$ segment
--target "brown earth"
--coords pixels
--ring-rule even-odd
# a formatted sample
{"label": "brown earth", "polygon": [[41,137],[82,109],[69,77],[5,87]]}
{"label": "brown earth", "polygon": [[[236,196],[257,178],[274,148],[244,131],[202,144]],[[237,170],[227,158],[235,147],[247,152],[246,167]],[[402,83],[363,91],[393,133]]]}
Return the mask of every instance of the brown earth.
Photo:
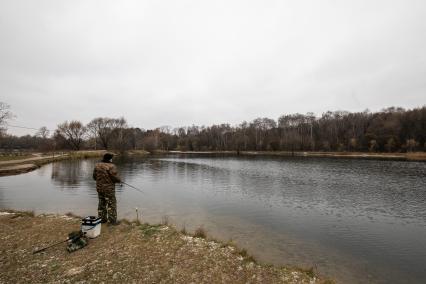
{"label": "brown earth", "polygon": [[106,151],[74,151],[76,152],[50,154],[32,153],[31,157],[27,157],[20,159],[13,157],[9,160],[3,159],[0,163],[0,176],[15,175],[24,173],[32,171],[46,164],[56,161],[68,159],[79,158],[99,157],[103,155]]}
{"label": "brown earth", "polygon": [[[101,157],[107,152],[104,150],[94,150],[90,151],[73,151],[65,153],[47,153],[43,154],[39,153],[34,153],[29,156],[28,155],[21,158],[19,158],[12,156],[7,159],[9,157],[1,157],[3,158],[0,162],[0,176],[16,175],[32,171],[46,164],[57,161],[69,159],[81,159],[90,158]],[[125,153],[128,155],[145,155],[149,154],[148,152],[141,150],[132,150]]]}
{"label": "brown earth", "polygon": [[3,156],[1,161],[0,162],[0,167],[28,163],[35,163],[39,161],[56,158],[61,158],[69,155],[64,153],[52,155],[54,154],[46,155],[44,155],[40,153],[33,153],[33,154],[25,156],[19,157],[13,156],[7,157],[9,156]]}
{"label": "brown earth", "polygon": [[327,281],[315,277],[312,270],[304,271],[300,269],[268,266],[255,263],[245,252],[239,250],[234,246],[187,235],[165,225],[152,225],[123,222],[117,226],[102,225],[102,232],[98,238],[90,240],[88,246],[73,253],[68,253],[64,243],[38,254],[32,254],[35,250],[67,238],[68,233],[79,229],[80,219],[75,217],[46,215],[34,216],[30,213],[16,212],[0,212],[0,283],[198,283],[326,283]]}
{"label": "brown earth", "polygon": [[0,168],[0,176],[13,175],[29,172],[30,172],[40,167],[34,164],[20,164],[18,165],[4,166]]}

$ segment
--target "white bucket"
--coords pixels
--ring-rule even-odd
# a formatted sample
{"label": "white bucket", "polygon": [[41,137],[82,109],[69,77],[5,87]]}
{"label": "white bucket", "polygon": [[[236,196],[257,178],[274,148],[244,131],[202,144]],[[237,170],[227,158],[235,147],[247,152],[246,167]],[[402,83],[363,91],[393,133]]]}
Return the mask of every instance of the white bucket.
{"label": "white bucket", "polygon": [[93,216],[89,216],[82,219],[81,227],[81,231],[88,237],[91,238],[95,238],[99,236],[101,231],[101,218]]}

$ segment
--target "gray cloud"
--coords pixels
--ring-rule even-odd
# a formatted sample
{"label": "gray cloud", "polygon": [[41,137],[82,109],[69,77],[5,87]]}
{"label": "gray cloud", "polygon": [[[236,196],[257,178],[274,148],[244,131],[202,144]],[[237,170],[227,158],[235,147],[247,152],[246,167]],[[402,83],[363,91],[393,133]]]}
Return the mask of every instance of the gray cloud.
{"label": "gray cloud", "polygon": [[[376,110],[393,105],[410,108],[425,105],[426,75],[426,2],[413,0],[397,1],[195,1],[29,1],[0,1],[0,100],[9,103],[17,117],[13,123],[37,128],[44,125],[53,128],[63,120],[78,119],[86,122],[97,116],[125,116],[131,125],[148,128],[164,125],[174,126],[228,122],[233,124],[260,116],[275,118],[284,113],[313,111],[319,114],[325,110],[343,109],[360,112],[366,108]],[[11,133],[24,134],[22,130],[10,129]]]}

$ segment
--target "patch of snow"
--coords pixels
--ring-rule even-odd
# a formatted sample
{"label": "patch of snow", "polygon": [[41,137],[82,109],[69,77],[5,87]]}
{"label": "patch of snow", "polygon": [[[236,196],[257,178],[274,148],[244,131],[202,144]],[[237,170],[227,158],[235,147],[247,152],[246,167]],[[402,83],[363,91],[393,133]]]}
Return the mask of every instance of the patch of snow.
{"label": "patch of snow", "polygon": [[0,212],[0,216],[10,215],[14,215],[16,213],[6,212]]}

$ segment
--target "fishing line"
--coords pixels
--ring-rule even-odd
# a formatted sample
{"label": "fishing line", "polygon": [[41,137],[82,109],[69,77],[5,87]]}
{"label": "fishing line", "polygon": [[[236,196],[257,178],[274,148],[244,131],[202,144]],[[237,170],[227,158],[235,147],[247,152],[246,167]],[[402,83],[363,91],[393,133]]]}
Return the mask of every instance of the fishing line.
{"label": "fishing line", "polygon": [[120,183],[128,186],[138,191],[139,192],[143,193],[144,194],[146,193],[144,192],[140,189],[136,187],[125,182],[122,182]]}

